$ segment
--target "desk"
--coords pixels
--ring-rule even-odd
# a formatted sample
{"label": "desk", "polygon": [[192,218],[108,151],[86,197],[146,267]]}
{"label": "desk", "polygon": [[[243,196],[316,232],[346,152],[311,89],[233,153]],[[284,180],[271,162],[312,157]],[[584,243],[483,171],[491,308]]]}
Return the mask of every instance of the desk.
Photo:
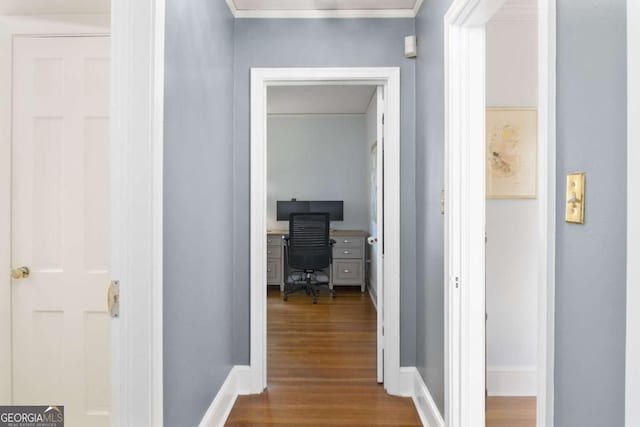
{"label": "desk", "polygon": [[[369,233],[362,230],[332,230],[329,236],[336,241],[333,250],[333,263],[329,270],[330,288],[334,286],[361,286],[361,292],[364,292],[366,283],[365,268],[366,255],[365,243]],[[288,230],[267,230],[267,285],[279,285],[281,290],[284,290],[284,244],[283,237],[288,235]]]}

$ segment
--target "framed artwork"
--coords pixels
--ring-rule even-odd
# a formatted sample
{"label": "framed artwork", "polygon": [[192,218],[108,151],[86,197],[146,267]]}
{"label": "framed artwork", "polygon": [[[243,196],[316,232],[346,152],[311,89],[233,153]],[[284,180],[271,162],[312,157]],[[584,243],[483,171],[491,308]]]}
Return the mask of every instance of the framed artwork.
{"label": "framed artwork", "polygon": [[537,198],[537,112],[535,108],[486,108],[486,198]]}

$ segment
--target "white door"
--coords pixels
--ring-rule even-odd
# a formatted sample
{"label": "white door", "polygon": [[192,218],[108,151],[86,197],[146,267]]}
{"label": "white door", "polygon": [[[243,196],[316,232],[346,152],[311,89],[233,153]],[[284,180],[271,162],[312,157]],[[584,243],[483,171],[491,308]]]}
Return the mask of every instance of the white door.
{"label": "white door", "polygon": [[377,182],[376,189],[376,209],[377,241],[371,242],[373,243],[371,252],[375,267],[371,273],[376,274],[377,297],[376,301],[377,305],[377,381],[382,384],[384,377],[383,367],[384,365],[384,337],[383,333],[384,317],[384,285],[383,274],[384,266],[383,262],[384,250],[384,221],[383,217],[384,209],[384,160],[384,109],[383,88],[378,86],[376,95],[377,99],[377,128],[376,132],[377,136],[376,177]]}
{"label": "white door", "polygon": [[106,307],[109,255],[109,39],[105,37],[19,37],[14,40],[12,172],[12,223],[11,258],[14,271],[23,266],[29,269],[28,277],[12,280],[13,404],[64,405],[66,426],[109,426],[110,402],[110,325]]}

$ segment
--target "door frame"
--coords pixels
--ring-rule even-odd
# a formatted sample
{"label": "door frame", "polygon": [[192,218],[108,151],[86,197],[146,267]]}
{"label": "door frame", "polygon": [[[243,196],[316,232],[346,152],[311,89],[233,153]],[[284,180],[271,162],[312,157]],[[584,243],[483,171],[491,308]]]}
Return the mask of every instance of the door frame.
{"label": "door frame", "polygon": [[249,388],[251,393],[260,393],[267,387],[267,332],[266,269],[267,255],[266,251],[267,183],[267,87],[279,85],[327,84],[374,85],[384,87],[385,122],[384,131],[384,170],[385,200],[384,211],[385,243],[383,304],[385,308],[384,339],[384,386],[389,394],[404,394],[400,376],[400,200],[400,71],[398,67],[348,68],[320,68],[251,68],[251,184],[250,199],[251,203],[250,226],[250,352]]}
{"label": "door frame", "polygon": [[[485,418],[485,265],[485,60],[485,25],[506,0],[455,0],[445,17],[445,243],[445,419],[449,427],[470,426],[483,426]],[[555,265],[555,187],[556,183],[555,148],[556,10],[555,0],[538,0],[538,136],[538,190],[540,223],[538,231],[539,250],[538,285],[538,302],[537,425],[551,427],[553,423],[554,315]]]}
{"label": "door frame", "polygon": [[109,36],[109,17],[105,15],[67,16],[55,21],[48,17],[30,16],[0,16],[0,88],[0,127],[3,131],[0,137],[0,216],[0,262],[3,272],[0,277],[0,402],[12,402],[12,386],[11,295],[11,281],[9,272],[11,268],[11,214],[12,130],[13,40],[17,37],[39,37],[98,36]]}
{"label": "door frame", "polygon": [[164,49],[164,0],[111,0],[111,15],[0,16],[0,80],[0,220],[0,242],[7,242],[8,246],[0,246],[0,329],[0,402],[9,404],[11,400],[11,339],[10,288],[11,172],[12,48],[14,36],[111,36],[110,160],[111,188],[111,277],[120,281],[120,317],[111,322],[112,384],[112,425],[163,425],[162,374],[162,204]]}
{"label": "door frame", "polygon": [[640,265],[636,262],[640,256],[640,222],[637,213],[640,208],[640,188],[636,185],[629,184],[640,182],[640,170],[636,167],[640,159],[640,125],[637,120],[640,115],[640,32],[640,3],[636,0],[627,0],[627,56],[628,100],[627,175],[627,190],[628,194],[627,215],[627,283],[626,324],[625,415],[625,424],[630,427],[640,425],[640,368],[637,362],[640,357],[640,304]]}

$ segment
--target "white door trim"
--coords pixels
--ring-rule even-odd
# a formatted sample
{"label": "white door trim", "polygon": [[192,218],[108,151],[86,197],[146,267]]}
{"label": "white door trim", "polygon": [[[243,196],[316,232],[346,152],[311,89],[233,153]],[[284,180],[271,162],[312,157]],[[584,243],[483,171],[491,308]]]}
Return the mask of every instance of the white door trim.
{"label": "white door trim", "polygon": [[637,261],[640,257],[640,220],[637,214],[640,209],[640,187],[630,184],[640,182],[640,170],[636,167],[640,159],[640,125],[638,121],[640,114],[640,4],[637,0],[627,0],[627,46],[628,58],[627,62],[628,92],[627,188],[628,194],[627,217],[627,281],[626,332],[626,365],[625,374],[626,378],[625,397],[625,423],[628,427],[640,425],[640,367],[637,362],[640,357],[640,291],[640,265]]}
{"label": "white door trim", "polygon": [[536,419],[538,427],[553,427],[554,423],[555,309],[555,282],[556,264],[555,247],[556,225],[556,0],[538,0],[538,133],[539,137],[538,152],[539,241],[538,298],[537,407]]}
{"label": "white door trim", "polygon": [[[11,106],[12,41],[14,36],[72,36],[111,35],[111,216],[112,220],[111,275],[121,282],[120,318],[112,323],[112,410],[112,425],[148,425],[161,426],[163,421],[162,374],[162,182],[164,55],[164,0],[112,0],[112,16],[102,15],[0,16],[0,162],[0,245],[10,242],[10,180]],[[10,339],[10,252],[9,247],[0,246],[0,348],[0,403],[11,403],[10,362],[5,353]]]}
{"label": "white door trim", "polygon": [[[485,418],[485,284],[484,280],[485,220],[485,91],[485,24],[503,4],[505,0],[455,0],[445,17],[445,187],[446,195],[445,236],[445,419],[450,427],[483,426]],[[555,0],[539,0],[539,99],[538,103],[539,165],[539,194],[541,214],[539,237],[541,256],[539,269],[538,310],[539,372],[537,421],[539,426],[553,426],[553,332],[555,245]]]}
{"label": "white door trim", "polygon": [[120,317],[112,323],[113,380],[112,397],[114,409],[111,423],[115,426],[162,426],[163,422],[163,309],[162,293],[163,195],[164,57],[164,0],[112,0],[111,103],[111,239],[111,276],[120,282]]}
{"label": "white door trim", "polygon": [[54,21],[51,17],[31,16],[0,16],[0,215],[0,285],[0,404],[12,404],[12,375],[11,316],[11,283],[9,273],[11,266],[11,175],[12,113],[12,95],[13,41],[14,37],[33,36],[109,36],[109,15],[65,15]]}
{"label": "white door trim", "polygon": [[251,301],[250,339],[251,393],[261,393],[267,385],[266,323],[266,242],[267,190],[266,101],[267,87],[272,85],[319,84],[339,83],[381,85],[385,88],[385,155],[384,159],[385,201],[384,211],[385,227],[384,303],[385,311],[385,332],[384,385],[389,394],[407,394],[400,379],[400,303],[400,199],[400,68],[252,68],[251,73],[251,193],[250,246],[251,268],[250,277]]}

